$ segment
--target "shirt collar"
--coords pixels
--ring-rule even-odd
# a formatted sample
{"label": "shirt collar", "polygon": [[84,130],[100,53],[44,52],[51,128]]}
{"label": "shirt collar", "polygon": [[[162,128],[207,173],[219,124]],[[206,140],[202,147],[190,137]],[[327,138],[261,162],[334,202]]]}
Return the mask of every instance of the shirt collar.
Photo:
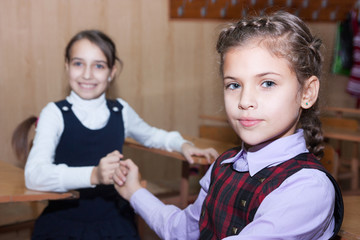
{"label": "shirt collar", "polygon": [[70,95],[66,98],[68,102],[75,106],[80,108],[83,109],[95,109],[100,107],[101,105],[106,104],[105,93],[104,93],[97,98],[89,100],[83,99],[73,91],[71,91]]}
{"label": "shirt collar", "polygon": [[286,137],[280,138],[270,143],[266,143],[258,145],[247,150],[243,147],[241,151],[236,155],[229,159],[224,160],[222,163],[234,163],[234,168],[239,171],[249,171],[251,176],[252,176],[261,170],[267,167],[275,166],[292,158],[296,156],[301,153],[308,152],[302,129],[298,129],[294,134]]}

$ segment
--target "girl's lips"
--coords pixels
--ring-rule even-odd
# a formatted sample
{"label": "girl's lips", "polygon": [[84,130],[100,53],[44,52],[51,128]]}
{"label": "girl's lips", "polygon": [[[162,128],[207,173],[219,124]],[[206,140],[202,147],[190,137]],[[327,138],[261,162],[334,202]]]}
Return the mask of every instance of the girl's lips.
{"label": "girl's lips", "polygon": [[240,124],[245,127],[251,127],[256,125],[262,121],[259,119],[239,119]]}
{"label": "girl's lips", "polygon": [[79,83],[80,87],[81,87],[85,89],[92,89],[97,85],[93,84]]}

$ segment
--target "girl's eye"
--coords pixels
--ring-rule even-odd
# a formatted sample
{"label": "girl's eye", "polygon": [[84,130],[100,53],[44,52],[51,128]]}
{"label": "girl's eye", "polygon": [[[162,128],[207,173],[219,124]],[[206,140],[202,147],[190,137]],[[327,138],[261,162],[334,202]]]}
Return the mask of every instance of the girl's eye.
{"label": "girl's eye", "polygon": [[94,66],[98,69],[105,69],[105,66],[102,64],[97,64]]}
{"label": "girl's eye", "polygon": [[269,81],[264,81],[262,84],[263,87],[267,88],[275,86],[275,83],[272,81],[267,80]]}
{"label": "girl's eye", "polygon": [[236,83],[231,83],[226,85],[226,89],[234,90],[238,88],[240,88],[240,84]]}
{"label": "girl's eye", "polygon": [[77,66],[82,66],[82,62],[76,61],[72,63],[74,64],[72,65],[79,67]]}

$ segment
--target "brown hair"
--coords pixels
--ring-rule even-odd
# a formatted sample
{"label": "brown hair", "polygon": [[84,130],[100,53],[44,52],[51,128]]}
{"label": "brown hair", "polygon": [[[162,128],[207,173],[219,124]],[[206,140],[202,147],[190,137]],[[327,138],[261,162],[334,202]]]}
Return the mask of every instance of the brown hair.
{"label": "brown hair", "polygon": [[66,47],[65,52],[65,61],[69,62],[70,61],[70,57],[72,46],[78,41],[83,39],[87,39],[88,40],[92,43],[98,46],[104,54],[107,60],[107,64],[110,69],[112,69],[116,63],[117,60],[120,64],[121,68],[123,67],[123,63],[117,56],[115,43],[111,40],[112,39],[102,32],[98,30],[85,30],[76,34],[69,42]]}
{"label": "brown hair", "polygon": [[[276,56],[287,60],[290,67],[295,73],[299,82],[302,87],[307,79],[312,76],[316,76],[320,81],[323,58],[320,49],[322,45],[322,41],[318,38],[312,35],[309,29],[303,21],[294,15],[283,11],[279,11],[267,16],[255,16],[244,19],[236,23],[231,24],[220,33],[216,47],[217,51],[220,56],[220,74],[223,75],[224,58],[227,52],[233,48],[246,45],[250,41],[257,41],[267,47],[270,52]],[[310,109],[303,109],[300,117],[299,124],[304,130],[304,135],[308,150],[319,158],[323,156],[323,138],[319,116],[319,102],[318,98],[316,102]]]}
{"label": "brown hair", "polygon": [[17,126],[13,133],[12,138],[12,142],[11,140],[13,150],[18,160],[25,164],[26,161],[31,147],[33,142],[29,140],[29,133],[32,126],[36,124],[38,118],[34,116],[30,116],[30,117],[26,119]]}

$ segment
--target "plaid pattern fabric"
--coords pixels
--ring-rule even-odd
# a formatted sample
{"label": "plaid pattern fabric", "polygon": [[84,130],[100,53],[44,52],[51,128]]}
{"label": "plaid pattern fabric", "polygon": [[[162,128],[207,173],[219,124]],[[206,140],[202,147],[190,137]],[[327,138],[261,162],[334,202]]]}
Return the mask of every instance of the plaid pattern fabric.
{"label": "plaid pattern fabric", "polygon": [[228,151],[223,154],[216,160],[211,177],[211,183],[208,194],[203,205],[199,223],[200,231],[200,239],[221,239],[227,236],[235,235],[239,234],[244,227],[252,221],[257,210],[264,198],[281,184],[285,179],[303,168],[307,168],[318,169],[327,172],[320,164],[320,163],[312,154],[306,153],[300,155],[277,166],[263,169],[252,177],[246,172],[239,172],[233,169],[232,164],[225,164],[221,165],[222,161],[236,155],[240,149],[236,148]]}

